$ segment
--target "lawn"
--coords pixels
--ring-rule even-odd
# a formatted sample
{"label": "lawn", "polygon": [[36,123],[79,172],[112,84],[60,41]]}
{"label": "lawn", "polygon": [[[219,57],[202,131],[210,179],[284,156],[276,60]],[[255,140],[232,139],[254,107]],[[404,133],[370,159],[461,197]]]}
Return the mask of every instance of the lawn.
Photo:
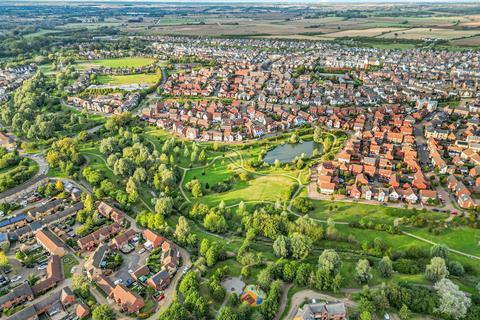
{"label": "lawn", "polygon": [[67,255],[62,258],[62,262],[64,275],[65,278],[69,278],[73,275],[72,268],[80,263],[71,255]]}
{"label": "lawn", "polygon": [[120,75],[101,75],[96,78],[99,84],[119,85],[126,84],[145,84],[152,85],[159,81],[161,77],[161,75],[154,73],[150,74],[142,74]]}
{"label": "lawn", "polygon": [[216,205],[223,200],[227,206],[237,204],[241,201],[248,202],[274,202],[278,199],[283,199],[289,188],[294,182],[289,178],[281,176],[272,176],[263,176],[244,182],[243,181],[236,184],[230,191],[220,194],[209,195],[201,199],[201,201],[211,206]]}
{"label": "lawn", "polygon": [[445,244],[451,248],[470,254],[480,256],[480,230],[464,227],[460,228],[453,228],[443,232],[439,235],[434,235],[430,233],[426,229],[410,228],[405,228],[405,230],[413,234],[437,243]]}
{"label": "lawn", "polygon": [[139,57],[130,57],[111,59],[106,59],[96,60],[92,63],[99,65],[106,67],[115,68],[137,68],[153,64],[155,61],[155,59],[146,57]]}
{"label": "lawn", "polygon": [[231,161],[227,159],[223,158],[219,158],[213,162],[210,166],[206,168],[202,168],[192,169],[187,172],[185,176],[184,183],[186,183],[192,180],[197,179],[201,182],[204,187],[207,182],[211,186],[219,182],[225,181],[235,173],[230,168]]}
{"label": "lawn", "polygon": [[314,211],[309,215],[314,218],[325,220],[329,218],[339,221],[351,222],[360,220],[362,218],[367,218],[371,220],[386,223],[392,223],[398,217],[410,216],[414,214],[424,214],[431,217],[442,218],[446,218],[446,215],[441,213],[429,212],[424,213],[420,211],[414,211],[411,209],[397,208],[378,205],[372,205],[360,203],[323,200],[314,201]]}

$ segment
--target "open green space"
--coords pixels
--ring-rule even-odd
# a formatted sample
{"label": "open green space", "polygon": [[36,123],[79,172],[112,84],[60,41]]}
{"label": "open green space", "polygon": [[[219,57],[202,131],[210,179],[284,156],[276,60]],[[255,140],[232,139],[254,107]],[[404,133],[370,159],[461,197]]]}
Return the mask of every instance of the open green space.
{"label": "open green space", "polygon": [[142,74],[120,75],[101,75],[97,77],[98,84],[120,85],[127,84],[145,84],[152,85],[160,80],[160,75],[155,73],[150,74]]}
{"label": "open green space", "polygon": [[423,229],[408,227],[403,228],[408,232],[434,242],[444,244],[453,249],[473,255],[480,256],[480,230],[465,227],[453,228],[442,231],[439,235],[430,234],[427,229]]}
{"label": "open green space", "polygon": [[314,203],[314,211],[309,215],[313,218],[325,220],[329,218],[339,221],[351,222],[360,220],[362,218],[366,218],[370,220],[386,223],[392,223],[396,218],[421,214],[439,219],[448,217],[446,214],[433,212],[425,212],[411,209],[399,208],[377,205],[372,205],[354,202],[348,202],[324,200],[317,200],[312,202]]}
{"label": "open green space", "polygon": [[282,199],[291,185],[294,183],[291,179],[281,176],[275,176],[263,176],[244,182],[243,181],[238,183],[229,191],[221,194],[209,195],[201,199],[201,201],[209,205],[217,205],[223,200],[227,206],[237,204],[241,201],[247,202],[251,201],[266,202],[274,202],[278,199]]}
{"label": "open green space", "polygon": [[153,64],[156,60],[152,58],[135,56],[136,57],[130,57],[110,59],[104,59],[96,60],[92,61],[93,64],[100,65],[105,67],[116,68],[137,68]]}
{"label": "open green space", "polygon": [[79,264],[79,263],[76,258],[75,258],[71,255],[67,255],[63,257],[62,256],[62,261],[64,277],[66,278],[70,278],[72,275],[73,274],[72,269],[75,266]]}

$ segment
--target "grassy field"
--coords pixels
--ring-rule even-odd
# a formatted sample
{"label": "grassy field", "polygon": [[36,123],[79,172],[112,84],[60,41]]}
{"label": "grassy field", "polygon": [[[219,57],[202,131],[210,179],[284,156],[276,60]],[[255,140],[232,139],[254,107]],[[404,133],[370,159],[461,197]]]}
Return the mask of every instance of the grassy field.
{"label": "grassy field", "polygon": [[153,64],[155,61],[155,59],[146,57],[140,57],[136,56],[134,57],[119,58],[111,59],[105,59],[97,60],[93,61],[94,64],[112,68],[136,68],[145,66]]}
{"label": "grassy field", "polygon": [[357,221],[362,218],[367,218],[376,221],[382,221],[385,223],[393,223],[394,218],[415,214],[426,214],[430,216],[441,218],[446,218],[446,214],[431,212],[425,213],[419,212],[421,211],[414,212],[410,209],[396,208],[385,206],[379,206],[359,203],[321,200],[319,201],[314,201],[314,209],[310,216],[317,219],[321,219],[325,220],[329,218],[339,221],[347,221],[345,222]]}
{"label": "grassy field", "polygon": [[128,84],[147,84],[152,85],[159,81],[161,75],[155,74],[143,74],[121,75],[101,75],[97,77],[98,83],[101,84],[117,85]]}
{"label": "grassy field", "polygon": [[460,228],[455,228],[445,231],[439,235],[434,235],[430,233],[425,229],[411,228],[405,228],[408,232],[437,243],[441,243],[445,244],[451,248],[470,254],[475,255],[480,255],[480,230],[479,230],[464,227]]}
{"label": "grassy field", "polygon": [[31,33],[24,35],[24,38],[29,39],[31,39],[35,37],[38,37],[50,34],[52,34],[60,32],[59,30],[47,29],[40,29],[39,31],[32,33]]}
{"label": "grassy field", "polygon": [[233,189],[225,193],[219,194],[209,195],[201,199],[201,202],[211,205],[216,205],[223,200],[227,206],[237,204],[241,201],[275,202],[278,199],[282,199],[286,193],[289,187],[293,182],[292,180],[286,177],[278,176],[264,176],[245,182],[241,182],[234,185]]}
{"label": "grassy field", "polygon": [[337,32],[330,33],[322,35],[324,37],[334,38],[343,37],[356,37],[360,36],[365,37],[373,37],[380,36],[380,35],[392,32],[399,32],[407,29],[402,28],[393,28],[388,27],[384,28],[375,28],[346,30]]}
{"label": "grassy field", "polygon": [[64,275],[65,278],[70,278],[72,275],[72,268],[80,263],[71,255],[67,255],[62,258],[62,262]]}

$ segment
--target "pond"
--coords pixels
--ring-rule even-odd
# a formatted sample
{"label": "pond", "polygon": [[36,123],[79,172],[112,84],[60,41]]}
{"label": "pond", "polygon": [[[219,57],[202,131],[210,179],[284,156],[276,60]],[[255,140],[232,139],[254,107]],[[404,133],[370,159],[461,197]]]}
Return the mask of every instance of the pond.
{"label": "pond", "polygon": [[312,156],[314,149],[318,149],[320,153],[322,150],[322,145],[318,144],[313,141],[306,141],[301,143],[293,144],[285,143],[287,144],[280,145],[269,151],[267,153],[264,159],[266,163],[273,164],[277,158],[281,163],[285,163],[293,161],[297,157],[304,153],[307,158]]}

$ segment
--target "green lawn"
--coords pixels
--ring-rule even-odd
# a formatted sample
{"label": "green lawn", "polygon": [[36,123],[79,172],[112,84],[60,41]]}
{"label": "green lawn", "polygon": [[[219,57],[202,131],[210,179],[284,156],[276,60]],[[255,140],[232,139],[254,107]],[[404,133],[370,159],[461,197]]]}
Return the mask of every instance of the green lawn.
{"label": "green lawn", "polygon": [[470,228],[466,227],[462,227],[458,228],[454,228],[447,230],[443,232],[439,235],[434,235],[430,233],[426,229],[410,228],[405,228],[405,230],[411,233],[434,242],[444,244],[454,249],[470,254],[480,256],[480,230]]}
{"label": "green lawn", "polygon": [[241,201],[245,201],[274,202],[278,199],[283,199],[290,186],[294,183],[292,179],[281,176],[263,176],[244,182],[240,182],[234,185],[234,186],[230,191],[220,194],[215,194],[209,195],[201,199],[201,201],[209,205],[216,205],[223,200],[227,206],[237,204]]}
{"label": "green lawn", "polygon": [[70,278],[72,275],[72,268],[80,263],[71,255],[67,255],[62,258],[62,262],[64,275],[65,278]]}
{"label": "green lawn", "polygon": [[396,208],[385,206],[364,204],[360,203],[323,200],[318,201],[314,201],[314,211],[309,215],[312,217],[318,219],[325,219],[332,218],[338,221],[347,221],[345,222],[357,221],[362,218],[366,218],[385,223],[392,223],[398,217],[409,216],[415,214],[424,214],[431,217],[442,218],[448,217],[442,213],[416,211],[416,213],[410,209]]}
{"label": "green lawn", "polygon": [[120,75],[101,75],[96,78],[99,84],[119,85],[126,84],[145,84],[152,85],[159,81],[161,76],[155,73],[150,74],[142,74]]}
{"label": "green lawn", "polygon": [[139,57],[138,56],[134,57],[119,58],[111,59],[106,59],[96,60],[92,63],[99,65],[112,68],[136,68],[145,66],[153,64],[155,61],[155,59],[146,57]]}

